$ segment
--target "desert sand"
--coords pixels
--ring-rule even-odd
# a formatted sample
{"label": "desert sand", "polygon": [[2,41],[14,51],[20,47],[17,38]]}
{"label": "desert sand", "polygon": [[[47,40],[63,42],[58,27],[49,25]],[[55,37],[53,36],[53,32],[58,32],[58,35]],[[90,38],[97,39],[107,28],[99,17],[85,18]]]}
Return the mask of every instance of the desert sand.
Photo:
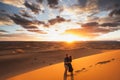
{"label": "desert sand", "polygon": [[0,78],[1,80],[5,80],[9,78],[10,77],[11,77],[25,73],[31,71],[47,66],[48,66],[58,63],[63,62],[63,60],[65,56],[66,53],[68,53],[73,56],[74,59],[82,57],[91,55],[98,54],[103,51],[95,49],[73,49],[75,50],[71,50],[57,51],[51,51],[43,53],[36,53],[32,54],[34,53],[27,54],[21,53],[23,54],[19,53],[21,54],[10,55],[0,56]]}
{"label": "desert sand", "polygon": [[[94,42],[96,41],[90,42],[77,42],[70,44],[63,42],[18,42],[14,41],[16,42],[0,42],[0,80],[62,80],[64,71],[63,60],[65,56],[66,52],[67,53],[73,56],[73,62],[72,62],[74,69],[74,79],[77,79],[77,75],[79,75],[81,77],[79,78],[84,80],[84,77],[89,78],[88,80],[90,80],[89,76],[90,77],[95,75],[99,77],[95,77],[98,78],[99,78],[101,74],[105,73],[104,72],[100,74],[100,72],[98,72],[102,70],[102,67],[106,72],[106,74],[115,72],[114,73],[117,78],[118,73],[119,75],[118,70],[120,73],[118,66],[119,66],[118,61],[119,63],[119,57],[117,58],[116,56],[120,56],[118,53],[120,53],[120,42],[107,42],[101,41],[103,42]],[[108,64],[107,64],[108,62],[110,67],[112,64],[111,70],[107,71],[107,67],[109,70]],[[100,80],[98,79],[93,79],[96,80]],[[117,80],[119,79],[115,79],[113,80]],[[87,72],[92,71],[89,73]],[[109,54],[109,55],[107,54],[108,52]],[[111,73],[110,77],[112,75]],[[107,57],[109,56],[110,58]],[[101,66],[103,65],[104,67]],[[106,69],[105,67],[106,64]]]}
{"label": "desert sand", "polygon": [[[73,63],[74,73],[74,80],[120,80],[120,75],[119,77],[120,72],[120,68],[119,70],[120,64],[120,50],[111,50],[103,52],[102,52],[99,54],[89,56],[76,59],[73,60],[72,65]],[[17,75],[9,78],[6,80],[63,80],[64,67],[63,62],[61,63],[57,63],[59,64],[52,65],[38,69],[24,73],[24,74]],[[68,74],[68,79],[66,80],[71,80],[70,77],[69,72]]]}

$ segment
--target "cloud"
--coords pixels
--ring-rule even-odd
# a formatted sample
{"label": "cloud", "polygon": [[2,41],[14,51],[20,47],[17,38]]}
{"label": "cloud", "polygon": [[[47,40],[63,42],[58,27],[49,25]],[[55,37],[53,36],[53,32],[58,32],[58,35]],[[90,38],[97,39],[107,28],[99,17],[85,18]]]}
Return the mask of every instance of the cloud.
{"label": "cloud", "polygon": [[94,31],[94,33],[89,30],[89,31],[85,29],[71,29],[67,30],[63,33],[66,34],[74,34],[80,36],[80,37],[91,38],[98,36],[100,34],[96,34]]}
{"label": "cloud", "polygon": [[110,29],[101,28],[93,27],[91,28],[89,28],[85,29],[87,28],[75,29],[70,29],[65,31],[65,35],[67,33],[68,34],[72,34],[70,33],[83,37],[90,38],[94,38],[101,35],[114,31]]}
{"label": "cloud", "polygon": [[83,24],[82,23],[82,27],[97,27],[99,24],[96,22],[91,22]]}
{"label": "cloud", "polygon": [[103,10],[107,11],[105,10],[111,10],[112,9],[113,10],[114,9],[116,4],[120,4],[120,1],[118,0],[98,0],[98,6],[101,11]]}
{"label": "cloud", "polygon": [[24,32],[24,29],[18,29],[15,31],[20,32]]}
{"label": "cloud", "polygon": [[60,23],[66,21],[65,19],[59,16],[58,16],[54,19],[52,19],[48,21],[51,25],[53,25],[57,23]]}
{"label": "cloud", "polygon": [[24,10],[20,10],[20,14],[25,17],[29,18],[33,18],[32,13],[31,15],[28,11]]}
{"label": "cloud", "polygon": [[42,0],[36,0],[37,2],[42,3],[44,1]]}
{"label": "cloud", "polygon": [[78,0],[80,8],[81,7],[85,7],[87,2],[87,0]]}
{"label": "cloud", "polygon": [[[8,16],[11,18],[9,19],[11,19],[17,24],[23,26],[28,26],[26,28],[31,25],[38,25],[44,24],[44,22],[36,20],[31,20],[24,17],[20,15],[16,14]],[[32,26],[32,27],[33,27],[34,26]]]}
{"label": "cloud", "polygon": [[24,33],[17,33],[13,34],[0,34],[1,38],[0,36],[0,41],[32,41],[39,40],[37,38],[32,35]]}
{"label": "cloud", "polygon": [[[5,25],[5,24],[9,25],[14,23],[13,22],[18,25],[19,25],[25,29],[25,31],[38,33],[43,34],[51,34],[55,32],[59,34],[59,33],[63,33],[64,31],[69,32],[73,32],[80,35],[94,37],[114,31],[119,29],[120,25],[120,2],[119,0],[77,0],[74,2],[72,0],[68,1],[70,0],[1,0],[0,2],[6,4],[2,4],[2,7],[0,7],[2,9],[0,12],[0,25]],[[3,5],[6,5],[8,8],[3,9],[4,6]],[[7,12],[12,14],[5,15],[7,14],[3,14]],[[43,10],[44,8],[44,12],[43,13],[39,13]],[[54,16],[50,17],[52,16],[49,14],[54,14]],[[8,7],[12,5],[12,7]],[[79,1],[78,2],[78,3],[75,2]]]}
{"label": "cloud", "polygon": [[110,32],[106,34],[96,37],[95,40],[116,40],[120,41],[120,36],[117,35],[120,34],[120,30],[115,30],[117,31]]}
{"label": "cloud", "polygon": [[41,34],[47,34],[47,32],[42,31],[44,30],[32,29],[28,29],[27,31],[33,32]]}
{"label": "cloud", "polygon": [[18,7],[24,7],[23,2],[24,4],[24,0],[1,0],[0,2],[2,2],[6,4],[12,5]]}
{"label": "cloud", "polygon": [[27,25],[32,24],[32,21],[29,20],[22,17],[22,16],[15,14],[13,15],[8,16],[11,18],[9,19],[12,19],[16,24],[21,25]]}
{"label": "cloud", "polygon": [[24,5],[28,8],[30,9],[35,13],[39,13],[40,10],[41,12],[40,5],[36,3],[35,3],[28,1],[30,2],[26,1],[25,1]]}
{"label": "cloud", "polygon": [[[80,2],[78,3],[77,3],[71,6],[66,6],[68,7],[64,6],[63,7],[61,13],[60,11],[60,15],[61,15],[66,18],[71,19],[73,21],[84,23],[87,19],[87,17],[92,17],[100,12],[98,8],[97,2],[99,1],[95,0],[84,0],[86,1],[82,0],[77,0]],[[81,5],[82,4],[84,5]]]}
{"label": "cloud", "polygon": [[8,16],[18,25],[20,25],[28,31],[33,32],[37,32],[41,33],[39,32],[44,33],[42,32],[41,31],[38,27],[41,25],[45,25],[45,23],[41,21],[35,20],[30,20],[23,17],[19,15],[15,14],[11,16]]}
{"label": "cloud", "polygon": [[6,32],[8,31],[2,30],[0,30],[0,32]]}
{"label": "cloud", "polygon": [[3,34],[9,33],[8,32],[4,30],[0,30],[0,35]]}
{"label": "cloud", "polygon": [[58,5],[57,7],[58,3],[59,0],[47,0],[48,2],[49,7],[54,8],[58,8]]}
{"label": "cloud", "polygon": [[13,23],[11,19],[10,21],[10,19],[7,15],[5,10],[1,10],[0,13],[0,25],[12,25]]}
{"label": "cloud", "polygon": [[99,12],[98,5],[98,0],[77,0],[79,1],[79,5],[78,5],[80,9],[84,12],[87,12],[91,14],[89,15],[94,14],[95,14]]}
{"label": "cloud", "polygon": [[[79,2],[80,9],[83,11],[83,14],[87,13],[90,14],[86,16],[93,18],[94,17],[96,17],[96,14],[100,15],[99,12],[100,14],[102,11],[106,11],[107,14],[107,11],[109,15],[112,16],[119,16],[120,14],[120,1],[118,0],[110,0],[112,1],[108,0],[78,0]],[[99,18],[103,18],[103,17],[98,18],[101,20],[101,21],[104,20]],[[105,17],[109,16],[107,15],[105,16],[104,17]],[[108,17],[109,18],[111,19],[112,18]],[[107,20],[111,21],[109,19]],[[102,16],[102,13],[101,15]]]}
{"label": "cloud", "polygon": [[110,23],[119,22],[120,20],[120,16],[113,17],[107,16],[106,16],[102,18],[99,18],[99,22],[102,23]]}
{"label": "cloud", "polygon": [[98,9],[98,5],[97,4],[98,0],[88,0],[86,4],[86,10],[90,11],[94,11]]}
{"label": "cloud", "polygon": [[109,14],[109,16],[113,17],[114,16],[120,16],[120,9],[114,9],[116,10],[112,10]]}
{"label": "cloud", "polygon": [[42,21],[32,19],[28,19],[23,16],[16,14],[12,15],[9,16],[11,20],[14,20],[12,21],[18,25],[22,25],[21,26],[28,31],[33,32],[44,34],[46,34],[46,29],[50,27],[54,27],[51,25],[54,25],[58,23],[58,24],[62,22],[66,22],[67,21],[68,22],[70,20],[65,20],[65,19],[59,16],[56,17],[56,18],[48,20],[48,23],[46,23]]}
{"label": "cloud", "polygon": [[104,24],[100,24],[100,26],[107,27],[116,27],[120,26],[120,23],[102,23]]}
{"label": "cloud", "polygon": [[81,27],[83,28],[77,29],[71,29],[66,31],[66,32],[71,33],[78,35],[82,35],[84,38],[84,36],[95,37],[100,36],[100,35],[115,31],[120,29],[119,25],[120,27],[120,23],[104,23],[100,24],[97,22],[90,22],[88,23],[82,24]]}

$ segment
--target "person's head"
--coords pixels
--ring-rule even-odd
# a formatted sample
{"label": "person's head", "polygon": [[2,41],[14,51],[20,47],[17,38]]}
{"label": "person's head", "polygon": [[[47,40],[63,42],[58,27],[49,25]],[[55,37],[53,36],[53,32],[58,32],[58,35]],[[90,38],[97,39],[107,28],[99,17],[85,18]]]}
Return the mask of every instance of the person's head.
{"label": "person's head", "polygon": [[68,57],[72,59],[72,56],[71,55]]}
{"label": "person's head", "polygon": [[66,58],[67,57],[70,55],[66,54]]}

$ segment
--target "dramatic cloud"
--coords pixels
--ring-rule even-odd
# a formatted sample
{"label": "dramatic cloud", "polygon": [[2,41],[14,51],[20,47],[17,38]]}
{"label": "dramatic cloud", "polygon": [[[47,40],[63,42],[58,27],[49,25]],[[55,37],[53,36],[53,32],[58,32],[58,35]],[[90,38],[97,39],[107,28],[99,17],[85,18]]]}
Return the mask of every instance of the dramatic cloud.
{"label": "dramatic cloud", "polygon": [[111,16],[120,16],[120,9],[116,9],[112,11],[111,11],[109,15],[109,16],[113,17]]}
{"label": "dramatic cloud", "polygon": [[30,2],[31,1],[27,2],[29,1],[25,1],[24,5],[28,8],[30,9],[35,13],[39,13],[40,10],[41,12],[40,5],[39,4]]}
{"label": "dramatic cloud", "polygon": [[78,0],[79,4],[81,7],[85,7],[87,2],[87,0]]}
{"label": "dramatic cloud", "polygon": [[120,16],[113,17],[107,16],[108,17],[99,18],[99,22],[102,23],[110,23],[119,22],[120,20]]}
{"label": "dramatic cloud", "polygon": [[0,2],[2,2],[6,4],[12,5],[18,7],[24,7],[23,2],[24,4],[24,0],[0,0]]}
{"label": "dramatic cloud", "polygon": [[107,27],[105,26],[110,27],[116,27],[120,26],[120,23],[104,23],[99,26]]}
{"label": "dramatic cloud", "polygon": [[70,30],[66,30],[64,34],[72,34],[77,35],[81,37],[84,37],[89,38],[87,37],[92,38],[98,36],[98,34],[93,33],[86,31],[88,30],[82,29],[68,29]]}
{"label": "dramatic cloud", "polygon": [[20,25],[24,28],[28,30],[26,31],[36,32],[38,32],[41,33],[39,32],[44,33],[40,31],[42,30],[39,30],[38,25],[41,26],[39,25],[44,25],[44,22],[43,22],[36,20],[29,20],[19,15],[15,14],[12,16],[8,16],[18,25]]}
{"label": "dramatic cloud", "polygon": [[96,22],[92,22],[84,24],[83,23],[82,27],[97,27],[99,24]]}
{"label": "dramatic cloud", "polygon": [[120,41],[120,36],[117,35],[120,34],[120,30],[116,30],[116,31],[111,32],[107,34],[102,35],[95,38],[97,40],[108,40],[106,41],[111,40],[116,40]]}
{"label": "dramatic cloud", "polygon": [[116,4],[120,4],[120,1],[118,0],[98,0],[98,6],[100,10],[109,10],[113,9],[111,10],[115,9],[116,5]]}
{"label": "dramatic cloud", "polygon": [[[107,33],[112,32],[116,30],[119,30],[120,28],[120,23],[104,23],[100,24],[96,22],[91,22],[83,24],[82,25],[82,29],[76,30],[74,31],[73,29],[74,34],[75,32],[80,33],[84,33],[84,36],[86,33],[87,37],[89,33],[89,36],[94,37],[99,36],[99,35]],[[72,32],[72,31],[71,30],[71,32]]]}
{"label": "dramatic cloud", "polygon": [[49,20],[49,22],[52,26],[53,25],[56,23],[60,23],[66,21],[65,19],[59,16],[58,16],[54,19]]}
{"label": "dramatic cloud", "polygon": [[6,11],[2,10],[0,12],[0,25],[12,25],[13,24],[12,20],[9,20],[11,19],[7,16]]}
{"label": "dramatic cloud", "polygon": [[98,0],[77,0],[79,1],[79,5],[78,5],[80,9],[84,12],[87,12],[91,14],[89,15],[93,14],[91,15],[98,13],[99,11],[98,7],[97,3],[98,5]]}
{"label": "dramatic cloud", "polygon": [[32,21],[26,19],[19,15],[15,14],[13,16],[9,16],[16,24],[23,25],[28,25],[32,23]]}
{"label": "dramatic cloud", "polygon": [[57,7],[58,3],[59,0],[46,0],[48,1],[48,5],[52,8],[57,8],[58,6]]}
{"label": "dramatic cloud", "polygon": [[42,3],[44,1],[42,0],[36,0],[37,2]]}
{"label": "dramatic cloud", "polygon": [[[14,24],[10,30],[12,31],[13,27],[14,29],[13,34],[18,29],[16,28],[25,29],[21,32],[27,31],[27,33],[31,32],[35,32],[33,34],[39,33],[37,34],[40,35],[49,35],[49,37],[53,34],[75,33],[76,35],[80,35],[84,37],[91,37],[91,38],[95,37],[115,31],[120,29],[120,0],[0,0],[0,26],[4,25],[5,27],[8,25]],[[9,31],[7,28],[6,29],[6,31]]]}
{"label": "dramatic cloud", "polygon": [[0,30],[0,32],[6,32],[8,31],[2,30]]}
{"label": "dramatic cloud", "polygon": [[14,34],[1,34],[0,37],[0,41],[14,41],[12,40],[17,41],[30,41],[39,40],[37,38],[32,35],[30,35],[25,33],[21,33],[17,34],[18,33]]}
{"label": "dramatic cloud", "polygon": [[42,30],[35,29],[31,29],[29,30],[28,28],[28,31],[37,33],[42,34],[47,34],[47,32],[45,32]]}
{"label": "dramatic cloud", "polygon": [[5,34],[8,32],[4,30],[0,30],[0,35]]}
{"label": "dramatic cloud", "polygon": [[70,33],[83,37],[93,38],[99,36],[103,34],[105,34],[114,30],[102,28],[92,27],[93,28],[89,28],[85,29],[87,28],[77,29],[72,29],[66,30],[65,34],[66,33],[70,34],[68,33],[72,34]]}
{"label": "dramatic cloud", "polygon": [[[56,18],[48,20],[48,23],[45,23],[41,21],[37,20],[32,20],[31,18],[31,20],[24,17],[20,15],[15,14],[10,16],[9,15],[10,19],[11,19],[18,25],[20,25],[28,31],[33,32],[44,34],[46,34],[46,32],[44,32],[48,29],[47,28],[52,27],[54,27],[52,25],[58,24],[63,22],[67,22],[70,20],[65,20],[65,19],[59,16],[56,17]],[[46,27],[46,30],[43,29],[45,29]]]}
{"label": "dramatic cloud", "polygon": [[21,10],[20,13],[22,16],[30,18],[33,18],[32,14],[31,14],[24,10]]}

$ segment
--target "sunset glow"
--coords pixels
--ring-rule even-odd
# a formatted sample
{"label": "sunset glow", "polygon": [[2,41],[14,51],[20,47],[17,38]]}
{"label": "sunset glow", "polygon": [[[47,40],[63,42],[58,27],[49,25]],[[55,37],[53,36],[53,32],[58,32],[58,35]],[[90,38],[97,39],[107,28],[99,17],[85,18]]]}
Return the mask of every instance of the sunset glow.
{"label": "sunset glow", "polygon": [[[114,34],[119,33],[120,33],[120,7],[119,8],[120,1],[118,0],[111,0],[113,1],[105,0],[1,0],[0,3],[0,41],[49,41],[66,41],[70,42],[77,41],[82,41],[89,40],[84,38],[89,38],[93,40],[115,40],[119,41],[120,40],[120,36],[116,35],[115,37]],[[111,35],[106,37],[107,38],[101,37],[105,35]],[[71,34],[67,34],[70,32],[71,33],[77,34],[75,35]],[[116,7],[116,3],[118,3],[117,5]],[[108,8],[109,5],[109,10]]]}
{"label": "sunset glow", "polygon": [[60,40],[63,41],[71,43],[71,42],[78,41],[85,41],[86,39],[80,37],[72,34],[65,34],[67,35],[62,35]]}
{"label": "sunset glow", "polygon": [[50,41],[61,41],[65,42],[70,43],[77,41],[85,41],[89,39],[78,36],[74,34],[66,34],[60,35],[62,34],[56,34],[54,35],[47,40]]}

